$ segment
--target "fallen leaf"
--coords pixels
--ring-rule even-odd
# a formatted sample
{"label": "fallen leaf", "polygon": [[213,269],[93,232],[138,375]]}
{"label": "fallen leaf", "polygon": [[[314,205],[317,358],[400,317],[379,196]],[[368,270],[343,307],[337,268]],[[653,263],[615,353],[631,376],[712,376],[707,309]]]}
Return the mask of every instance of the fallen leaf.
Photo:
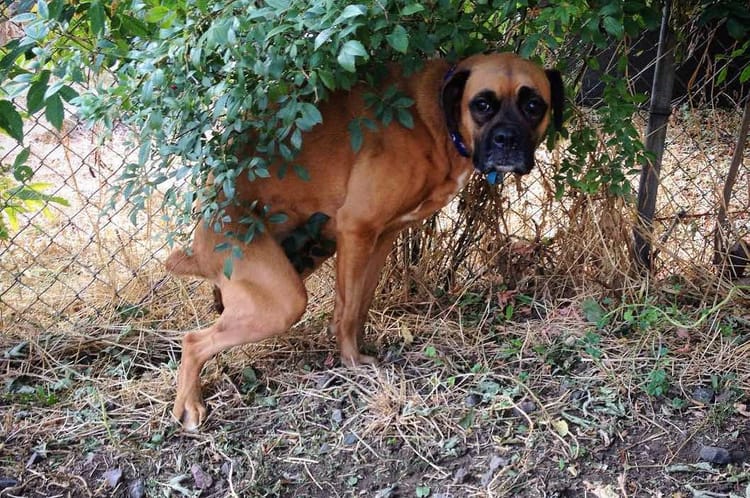
{"label": "fallen leaf", "polygon": [[203,490],[210,488],[213,483],[213,480],[210,474],[206,473],[199,464],[195,463],[191,467],[191,473],[192,473],[196,488]]}
{"label": "fallen leaf", "polygon": [[511,302],[512,302],[513,298],[518,292],[517,290],[504,290],[506,291],[501,291],[497,293],[498,304],[500,307],[504,307]]}
{"label": "fallen leaf", "polygon": [[565,420],[560,419],[558,420],[552,421],[552,425],[554,429],[561,437],[566,437],[569,433],[569,426]]}
{"label": "fallen leaf", "polygon": [[689,343],[675,349],[675,353],[682,354],[687,354],[691,352],[693,348],[692,347]]}
{"label": "fallen leaf", "polygon": [[122,470],[119,468],[115,468],[107,470],[103,473],[103,477],[107,485],[111,488],[115,488],[119,483],[122,476]]}
{"label": "fallen leaf", "polygon": [[604,485],[604,484],[596,482],[594,483],[588,481],[584,481],[584,485],[588,491],[598,498],[619,498],[619,494],[611,484]]}
{"label": "fallen leaf", "polygon": [[735,403],[734,406],[735,410],[740,414],[746,417],[750,418],[750,411],[748,411],[748,408],[746,403]]}
{"label": "fallen leaf", "polygon": [[128,486],[128,498],[142,498],[145,494],[145,485],[143,479],[139,478],[134,481]]}
{"label": "fallen leaf", "polygon": [[404,340],[404,344],[408,346],[412,344],[414,340],[414,338],[411,332],[406,324],[401,324],[400,331],[402,336]]}

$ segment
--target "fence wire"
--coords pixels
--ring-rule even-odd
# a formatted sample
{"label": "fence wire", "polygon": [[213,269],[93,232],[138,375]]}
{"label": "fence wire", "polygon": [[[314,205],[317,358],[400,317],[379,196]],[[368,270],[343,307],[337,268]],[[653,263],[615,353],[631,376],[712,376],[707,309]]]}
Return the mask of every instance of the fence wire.
{"label": "fence wire", "polygon": [[[174,308],[154,313],[163,283],[171,281],[161,266],[168,251],[160,235],[166,226],[159,213],[159,199],[154,199],[149,215],[132,222],[127,198],[110,208],[110,189],[125,164],[132,160],[138,145],[127,145],[125,130],[99,145],[96,132],[70,119],[60,133],[39,116],[25,122],[26,145],[30,150],[29,164],[34,170],[34,181],[48,184],[43,192],[66,199],[68,205],[53,203],[23,216],[8,240],[0,241],[0,330],[21,336],[74,328],[119,327],[141,317],[156,321],[195,311]],[[711,271],[719,198],[737,141],[742,105],[749,93],[739,82],[739,70],[724,57],[736,47],[716,30],[694,29],[682,44],[658,196],[654,236],[659,242],[658,270],[663,276],[680,275],[689,281],[694,275]],[[399,246],[390,263],[411,272],[416,262],[426,266],[428,272],[465,281],[504,275],[506,285],[518,285],[531,273],[537,278],[560,278],[560,271],[548,272],[563,250],[549,247],[575,239],[580,200],[556,199],[550,181],[558,151],[541,153],[541,167],[518,185],[510,179],[501,189],[487,193],[488,187],[476,181],[460,199]],[[649,91],[656,52],[655,36],[650,33],[630,45],[631,65],[625,75],[634,91]],[[745,166],[740,169],[728,211],[731,241],[742,240],[750,231],[750,170]],[[487,195],[500,214],[495,239],[480,247],[481,234],[474,231],[463,207],[474,195]],[[571,101],[583,114],[590,108],[603,113],[601,75],[584,70],[579,93]],[[607,201],[617,216],[605,211],[587,222],[612,223],[627,233],[630,229],[627,204]],[[23,147],[0,135],[0,164],[11,165]],[[612,69],[613,52],[595,53],[604,72]],[[208,287],[191,284],[187,291],[210,293]],[[647,109],[633,118],[645,128]],[[428,249],[430,257],[417,261]],[[599,260],[596,265],[619,264]]]}

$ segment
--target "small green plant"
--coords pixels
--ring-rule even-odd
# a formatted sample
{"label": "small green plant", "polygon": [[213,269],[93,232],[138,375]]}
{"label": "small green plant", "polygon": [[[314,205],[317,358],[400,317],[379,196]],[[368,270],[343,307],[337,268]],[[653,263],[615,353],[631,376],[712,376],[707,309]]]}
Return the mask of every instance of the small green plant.
{"label": "small green plant", "polygon": [[51,217],[52,213],[49,208],[49,204],[57,204],[63,206],[69,206],[68,201],[62,197],[46,194],[45,190],[51,188],[52,184],[41,182],[29,182],[33,176],[33,170],[26,164],[29,154],[29,149],[23,149],[16,158],[12,166],[0,165],[0,240],[8,240],[12,231],[18,230],[21,216],[40,211],[45,217]]}
{"label": "small green plant", "polygon": [[601,336],[594,332],[588,331],[581,340],[584,347],[584,351],[588,354],[595,359],[601,359],[602,353],[599,345],[601,341]]}
{"label": "small green plant", "polygon": [[609,316],[603,306],[596,299],[590,298],[585,298],[581,304],[581,308],[587,321],[593,323],[597,328],[601,328],[607,325],[609,321]]}
{"label": "small green plant", "polygon": [[428,358],[433,359],[437,357],[437,352],[434,346],[429,345],[424,348],[423,354]]}
{"label": "small green plant", "polygon": [[650,396],[657,397],[663,396],[668,392],[669,386],[669,378],[665,369],[661,368],[657,368],[650,372],[647,377],[646,391]]}
{"label": "small green plant", "polygon": [[720,332],[722,336],[727,337],[732,337],[736,335],[737,331],[738,322],[736,318],[732,316],[722,318],[718,326]]}
{"label": "small green plant", "polygon": [[347,485],[351,487],[355,487],[358,483],[360,479],[360,477],[356,475],[353,475],[348,477],[346,481]]}
{"label": "small green plant", "polygon": [[708,414],[708,418],[712,424],[718,428],[722,428],[736,411],[733,403],[718,403],[712,406]]}
{"label": "small green plant", "polygon": [[423,485],[421,486],[417,486],[415,490],[415,494],[417,498],[425,498],[429,497],[431,493],[431,489],[429,486]]}
{"label": "small green plant", "polygon": [[679,410],[686,408],[688,405],[688,403],[684,398],[675,397],[671,400],[670,404],[672,408]]}
{"label": "small green plant", "polygon": [[513,357],[518,355],[523,347],[524,343],[523,338],[512,338],[504,343],[502,349],[500,353],[500,358],[505,359]]}
{"label": "small green plant", "polygon": [[669,349],[665,346],[660,346],[656,353],[656,364],[654,368],[647,376],[645,390],[648,395],[655,397],[666,396],[670,386],[670,381],[668,373],[666,369],[669,365],[670,361],[668,357]]}
{"label": "small green plant", "polygon": [[561,337],[550,344],[546,349],[537,351],[537,354],[541,354],[544,359],[544,363],[552,367],[554,373],[568,373],[580,363],[580,354],[575,346],[566,344]]}
{"label": "small green plant", "polygon": [[660,309],[653,305],[635,305],[626,307],[623,313],[623,320],[633,328],[641,331],[648,330],[654,327],[662,321],[664,313]]}

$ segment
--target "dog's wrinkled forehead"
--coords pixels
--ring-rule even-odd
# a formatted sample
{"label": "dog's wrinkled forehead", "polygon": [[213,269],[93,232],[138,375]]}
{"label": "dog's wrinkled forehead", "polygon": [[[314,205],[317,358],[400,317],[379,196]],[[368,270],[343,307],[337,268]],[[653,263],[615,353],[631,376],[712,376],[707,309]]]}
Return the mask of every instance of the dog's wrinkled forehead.
{"label": "dog's wrinkled forehead", "polygon": [[486,56],[479,60],[467,59],[461,69],[469,69],[470,73],[464,91],[463,99],[467,102],[474,96],[482,92],[489,91],[493,92],[498,99],[516,98],[521,88],[525,87],[533,90],[549,104],[551,99],[549,81],[544,71],[537,65],[512,54],[496,54],[492,56]]}

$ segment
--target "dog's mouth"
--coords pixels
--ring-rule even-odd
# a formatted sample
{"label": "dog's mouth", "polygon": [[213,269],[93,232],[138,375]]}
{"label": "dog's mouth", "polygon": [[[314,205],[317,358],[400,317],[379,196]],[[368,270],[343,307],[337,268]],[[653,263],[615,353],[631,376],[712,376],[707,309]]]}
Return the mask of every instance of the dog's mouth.
{"label": "dog's mouth", "polygon": [[502,182],[506,174],[511,173],[522,175],[528,174],[532,169],[534,165],[534,160],[533,153],[529,154],[522,151],[507,151],[494,149],[490,151],[482,157],[481,153],[475,156],[475,169],[480,173],[486,176],[489,183],[493,184]]}
{"label": "dog's mouth", "polygon": [[497,125],[492,128],[475,144],[474,165],[476,170],[485,175],[490,183],[495,183],[502,180],[507,172],[522,175],[528,174],[534,166],[534,149],[529,138],[517,126],[506,124]]}

